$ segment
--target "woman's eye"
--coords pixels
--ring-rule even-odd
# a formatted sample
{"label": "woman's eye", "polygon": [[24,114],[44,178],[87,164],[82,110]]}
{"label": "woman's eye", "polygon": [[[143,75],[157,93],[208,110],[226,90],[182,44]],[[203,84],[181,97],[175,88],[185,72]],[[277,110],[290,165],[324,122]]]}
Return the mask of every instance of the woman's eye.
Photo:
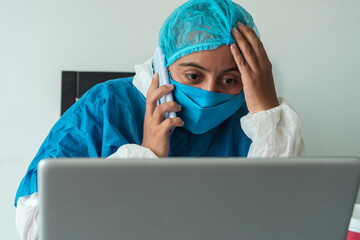
{"label": "woman's eye", "polygon": [[223,82],[227,85],[228,85],[232,84],[236,82],[236,80],[232,79],[224,79]]}
{"label": "woman's eye", "polygon": [[186,74],[186,77],[192,80],[198,80],[199,79],[199,75],[197,74]]}

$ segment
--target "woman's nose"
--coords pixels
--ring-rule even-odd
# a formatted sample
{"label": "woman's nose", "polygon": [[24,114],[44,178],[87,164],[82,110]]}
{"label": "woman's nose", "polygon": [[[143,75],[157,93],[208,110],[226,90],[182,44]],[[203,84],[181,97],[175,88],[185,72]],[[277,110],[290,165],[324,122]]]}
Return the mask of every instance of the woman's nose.
{"label": "woman's nose", "polygon": [[216,79],[211,79],[213,78],[209,79],[208,79],[202,88],[202,89],[213,92],[219,92],[219,89],[220,91],[218,84],[217,86],[217,82]]}

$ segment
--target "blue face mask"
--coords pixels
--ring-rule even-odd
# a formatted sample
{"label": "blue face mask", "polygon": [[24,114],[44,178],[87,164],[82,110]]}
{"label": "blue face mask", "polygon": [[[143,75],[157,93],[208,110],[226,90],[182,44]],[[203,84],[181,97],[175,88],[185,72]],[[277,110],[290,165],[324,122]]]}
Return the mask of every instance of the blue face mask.
{"label": "blue face mask", "polygon": [[233,95],[208,91],[198,88],[182,84],[173,80],[170,75],[170,81],[175,87],[174,92],[173,90],[174,100],[183,107],[177,114],[184,122],[183,128],[195,134],[202,134],[214,128],[231,116],[244,104],[244,96],[243,91],[239,94]]}

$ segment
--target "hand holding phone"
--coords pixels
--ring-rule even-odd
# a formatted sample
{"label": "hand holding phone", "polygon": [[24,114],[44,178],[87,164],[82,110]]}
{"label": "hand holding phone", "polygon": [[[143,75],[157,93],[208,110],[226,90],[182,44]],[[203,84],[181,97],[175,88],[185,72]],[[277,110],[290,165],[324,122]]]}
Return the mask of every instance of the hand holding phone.
{"label": "hand holding phone", "polygon": [[[157,70],[148,91],[146,98],[146,108],[144,121],[143,140],[141,146],[148,148],[159,157],[168,157],[169,149],[169,138],[171,130],[177,127],[181,127],[185,124],[180,118],[176,116],[175,112],[179,112],[181,109],[180,105],[173,101],[171,92],[174,90],[174,85],[168,83],[169,81],[168,72],[163,63],[159,66],[161,70]],[[160,83],[160,74],[162,74],[162,83]],[[159,63],[154,61],[154,66]],[[157,59],[160,56],[156,56]],[[159,59],[163,62],[163,59]]]}

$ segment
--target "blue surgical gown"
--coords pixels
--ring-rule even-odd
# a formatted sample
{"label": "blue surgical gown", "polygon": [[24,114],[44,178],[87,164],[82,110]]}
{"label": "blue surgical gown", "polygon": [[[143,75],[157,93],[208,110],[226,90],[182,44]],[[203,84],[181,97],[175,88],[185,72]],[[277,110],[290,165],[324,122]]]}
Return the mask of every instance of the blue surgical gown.
{"label": "blue surgical gown", "polygon": [[[117,151],[119,147],[125,144],[142,144],[145,107],[146,99],[138,89],[132,83],[133,77],[112,80],[96,85],[80,98],[57,122],[51,130],[29,167],[26,174],[21,182],[16,195],[15,206],[19,197],[29,195],[37,191],[37,165],[41,159],[49,158],[72,157],[107,157]],[[182,128],[176,128],[170,137],[170,143],[169,156],[247,156],[251,141],[244,133],[241,128],[239,119],[248,113],[245,102],[242,107],[232,116],[215,128],[206,133],[197,135],[189,132]]]}

